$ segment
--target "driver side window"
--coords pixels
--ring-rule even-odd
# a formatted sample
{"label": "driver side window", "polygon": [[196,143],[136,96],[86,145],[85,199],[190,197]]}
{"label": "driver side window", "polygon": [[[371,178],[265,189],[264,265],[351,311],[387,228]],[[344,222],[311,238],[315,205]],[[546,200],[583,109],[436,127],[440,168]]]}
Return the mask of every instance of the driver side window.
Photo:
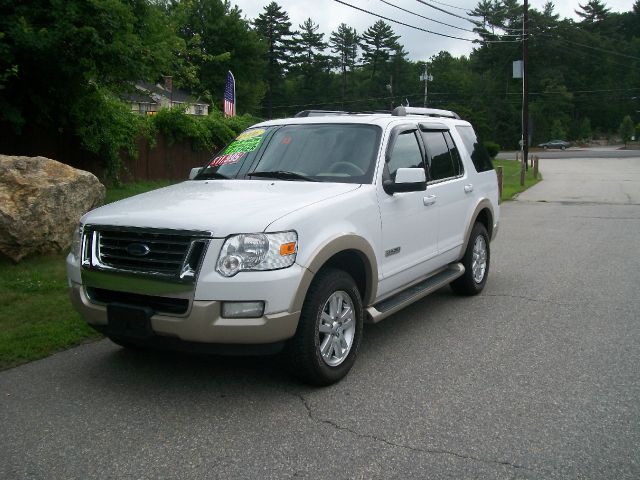
{"label": "driver side window", "polygon": [[408,131],[397,135],[387,166],[391,180],[395,180],[396,173],[399,168],[424,168],[424,162],[421,150],[419,146],[418,140],[414,131]]}

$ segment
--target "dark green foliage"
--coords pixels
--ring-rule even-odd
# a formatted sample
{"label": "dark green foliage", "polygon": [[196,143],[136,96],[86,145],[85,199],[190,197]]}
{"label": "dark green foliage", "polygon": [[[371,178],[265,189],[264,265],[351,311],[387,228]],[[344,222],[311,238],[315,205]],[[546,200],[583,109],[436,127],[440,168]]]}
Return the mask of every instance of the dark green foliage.
{"label": "dark green foliage", "polygon": [[186,45],[185,56],[176,56],[177,72],[177,85],[203,95],[211,104],[222,108],[222,95],[226,82],[227,71],[232,70],[236,80],[237,109],[243,112],[258,112],[265,92],[265,82],[263,76],[265,64],[264,60],[266,48],[259,39],[257,34],[243,17],[241,10],[227,2],[219,0],[185,0],[175,2],[166,14],[175,20],[179,37],[183,39]]}
{"label": "dark green foliage", "polygon": [[342,83],[342,93],[341,97],[343,105],[346,98],[348,79],[347,75],[349,71],[353,71],[356,65],[358,55],[359,43],[359,37],[355,29],[342,22],[336,31],[332,32],[330,38],[330,44],[332,51],[336,56],[334,61],[336,66],[340,71]]}
{"label": "dark green foliage", "polygon": [[392,53],[397,51],[400,46],[398,43],[400,37],[395,35],[391,26],[382,20],[378,20],[362,34],[361,39],[360,46],[363,52],[363,62],[371,71],[371,77],[374,78],[379,66],[388,61]]}
{"label": "dark green foliage", "polygon": [[606,18],[610,11],[606,6],[607,5],[600,0],[589,0],[585,5],[579,4],[579,9],[574,11],[578,16],[582,18],[583,21],[587,23],[592,23],[603,20]]}
{"label": "dark green foliage", "polygon": [[483,142],[488,154],[492,159],[496,157],[500,151],[500,145],[494,142],[488,141],[484,141],[486,142]]}
{"label": "dark green foliage", "polygon": [[620,125],[618,130],[620,135],[625,143],[625,147],[630,140],[635,133],[635,126],[633,121],[629,115],[626,115],[623,119]]}
{"label": "dark green foliage", "polygon": [[155,115],[149,118],[153,128],[167,139],[170,145],[176,143],[190,141],[194,150],[218,150],[228,143],[239,133],[260,120],[248,115],[238,116],[231,118],[226,118],[219,112],[214,110],[210,115],[203,117],[188,115],[178,108],[162,109]]}
{"label": "dark green foliage", "polygon": [[274,92],[281,84],[281,80],[289,64],[287,56],[291,48],[291,38],[294,33],[290,30],[291,25],[288,14],[282,10],[276,2],[272,2],[264,8],[264,12],[257,17],[254,21],[254,25],[257,33],[267,46],[267,67],[266,71],[267,87],[267,117],[272,118],[272,111]]}
{"label": "dark green foliage", "polygon": [[118,176],[123,164],[119,153],[124,149],[134,158],[137,154],[135,142],[138,136],[150,136],[150,126],[144,116],[132,114],[129,107],[123,102],[104,89],[95,88],[79,99],[71,106],[70,117],[76,126],[74,133],[82,139],[82,144],[86,150],[97,155],[103,160],[104,178],[109,183],[118,182]]}

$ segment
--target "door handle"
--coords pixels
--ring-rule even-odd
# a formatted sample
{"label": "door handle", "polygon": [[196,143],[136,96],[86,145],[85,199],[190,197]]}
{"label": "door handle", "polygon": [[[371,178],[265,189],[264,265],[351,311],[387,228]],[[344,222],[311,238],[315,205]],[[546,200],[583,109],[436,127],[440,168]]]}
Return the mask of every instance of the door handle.
{"label": "door handle", "polygon": [[429,206],[435,204],[437,199],[436,195],[428,195],[430,196],[423,197],[423,202],[424,206]]}
{"label": "door handle", "polygon": [[472,184],[467,184],[469,185],[465,185],[464,188],[465,193],[469,193],[473,192],[473,188],[474,189]]}

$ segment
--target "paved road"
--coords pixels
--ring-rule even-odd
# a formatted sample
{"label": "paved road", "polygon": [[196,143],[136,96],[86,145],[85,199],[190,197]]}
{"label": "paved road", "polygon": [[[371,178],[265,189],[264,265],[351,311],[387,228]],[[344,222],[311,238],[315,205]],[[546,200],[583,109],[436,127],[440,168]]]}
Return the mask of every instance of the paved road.
{"label": "paved road", "polygon": [[[165,354],[125,352],[106,341],[85,345],[0,374],[0,479],[180,478],[325,478],[384,479],[390,478],[593,479],[640,479],[640,254],[640,209],[637,204],[609,201],[608,194],[598,200],[601,183],[591,175],[588,161],[577,160],[558,166],[550,160],[542,165],[546,180],[517,202],[504,204],[501,231],[493,247],[492,275],[482,296],[460,299],[444,289],[383,322],[366,327],[361,354],[351,374],[337,386],[315,390],[291,382],[276,358],[204,358]],[[563,189],[550,188],[565,168],[571,168],[588,202],[565,202]],[[622,189],[640,161],[616,163],[608,182],[618,182]]]}
{"label": "paved road", "polygon": [[[560,150],[537,150],[531,153],[543,159],[550,158],[554,159],[575,158],[635,158],[640,157],[640,150],[621,150],[619,146],[613,147],[576,148],[572,147],[564,151]],[[516,155],[516,151],[507,151],[499,153],[497,158],[504,159],[514,159]]]}

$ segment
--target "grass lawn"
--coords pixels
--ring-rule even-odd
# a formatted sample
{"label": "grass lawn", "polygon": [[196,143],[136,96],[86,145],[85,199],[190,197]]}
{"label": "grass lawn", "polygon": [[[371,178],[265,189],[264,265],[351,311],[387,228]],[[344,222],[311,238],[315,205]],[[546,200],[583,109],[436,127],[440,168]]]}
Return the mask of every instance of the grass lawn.
{"label": "grass lawn", "polygon": [[533,179],[533,168],[530,166],[528,171],[525,176],[525,186],[520,186],[520,163],[513,160],[502,160],[494,159],[493,161],[494,167],[501,166],[503,167],[503,189],[501,199],[503,201],[512,199],[517,194],[529,188],[537,183],[541,180],[541,176],[538,172],[538,179]]}
{"label": "grass lawn", "polygon": [[[80,343],[100,338],[99,334],[86,325],[73,308],[68,297],[68,289],[66,277],[65,255],[53,255],[26,259],[15,265],[11,262],[0,260],[0,370],[43,357]],[[112,202],[133,195],[165,186],[171,183],[167,181],[155,181],[153,182],[138,182],[107,189],[105,202]]]}

